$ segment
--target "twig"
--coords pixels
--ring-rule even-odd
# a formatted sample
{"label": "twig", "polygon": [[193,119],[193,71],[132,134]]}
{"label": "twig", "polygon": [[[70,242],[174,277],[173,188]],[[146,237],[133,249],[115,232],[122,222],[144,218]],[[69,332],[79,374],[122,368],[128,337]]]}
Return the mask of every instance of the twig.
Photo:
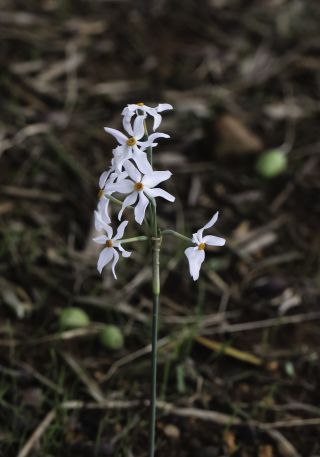
{"label": "twig", "polygon": [[56,416],[56,412],[55,410],[51,410],[45,417],[35,430],[22,448],[17,455],[17,457],[27,457],[33,448],[39,441],[41,437],[45,432],[55,418]]}
{"label": "twig", "polygon": [[292,324],[296,324],[307,321],[320,319],[320,312],[309,312],[311,313],[293,315],[291,316],[283,316],[276,318],[272,318],[259,321],[250,322],[235,324],[225,324],[218,328],[209,331],[208,333],[211,335],[221,333],[233,333],[245,331],[248,331],[276,326]]}
{"label": "twig", "polygon": [[88,375],[77,361],[69,354],[65,352],[61,352],[62,356],[69,366],[76,374],[82,382],[86,386],[89,393],[95,401],[96,400],[100,404],[105,398],[98,384],[92,379]]}

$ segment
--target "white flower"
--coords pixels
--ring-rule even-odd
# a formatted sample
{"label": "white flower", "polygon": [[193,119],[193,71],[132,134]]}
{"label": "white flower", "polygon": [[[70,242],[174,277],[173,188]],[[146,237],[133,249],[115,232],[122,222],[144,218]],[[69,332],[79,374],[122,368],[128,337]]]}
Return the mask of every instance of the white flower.
{"label": "white flower", "polygon": [[[102,173],[99,179],[99,189],[98,196],[99,200],[98,205],[98,212],[103,216],[103,220],[107,223],[110,223],[111,221],[108,210],[110,199],[106,197],[113,194],[105,190],[105,186],[109,183],[109,184],[127,177],[127,172],[120,172],[114,168],[114,164],[112,159],[112,165],[109,170]],[[101,229],[96,229],[99,230]]]}
{"label": "white flower", "polygon": [[157,146],[157,143],[153,143],[156,139],[161,137],[165,138],[169,138],[169,135],[162,133],[154,133],[149,136],[146,141],[141,141],[141,140],[145,133],[144,124],[145,116],[137,116],[132,127],[130,122],[126,123],[125,129],[130,136],[128,137],[118,130],[111,128],[105,127],[104,130],[114,136],[119,143],[119,146],[114,151],[114,155],[116,166],[120,171],[123,164],[130,159],[134,160],[140,170],[144,173],[151,172],[152,168],[148,160],[147,155],[144,151],[147,148]]}
{"label": "white flower", "polygon": [[123,212],[125,208],[136,203],[138,199],[138,202],[134,209],[135,219],[137,223],[142,224],[144,217],[146,208],[149,203],[149,198],[161,197],[171,202],[175,201],[175,197],[161,188],[155,187],[160,183],[170,178],[172,174],[170,171],[155,171],[151,170],[149,173],[142,175],[136,167],[130,162],[125,163],[125,169],[129,176],[129,179],[125,178],[117,182],[106,186],[106,189],[111,191],[125,194],[129,194],[124,200],[118,216],[120,221]]}
{"label": "white flower", "polygon": [[203,231],[213,226],[218,218],[218,212],[216,212],[209,222],[202,228],[193,234],[192,241],[197,245],[194,247],[190,247],[185,250],[185,254],[187,257],[189,264],[190,273],[194,281],[198,280],[201,266],[205,258],[205,251],[206,245],[213,246],[223,246],[226,240],[222,238],[216,236],[208,235],[203,237]]}
{"label": "white flower", "polygon": [[148,106],[143,103],[137,103],[135,104],[130,104],[122,110],[122,115],[124,116],[123,123],[125,129],[127,130],[127,125],[130,124],[131,119],[134,115],[138,115],[142,112],[145,116],[148,114],[154,118],[153,128],[154,132],[159,126],[162,120],[162,116],[159,113],[164,111],[173,109],[172,105],[168,104],[169,103],[158,104],[158,106],[154,108]]}
{"label": "white flower", "polygon": [[117,278],[115,271],[115,266],[119,259],[119,254],[117,248],[121,253],[123,257],[129,257],[132,253],[127,251],[121,246],[121,239],[123,236],[124,231],[129,221],[123,221],[118,227],[116,235],[112,238],[113,232],[112,227],[104,222],[100,214],[96,212],[95,217],[96,228],[99,227],[105,231],[106,235],[99,236],[93,239],[97,244],[106,245],[101,252],[98,260],[97,269],[101,275],[102,270],[108,263],[112,262],[112,271],[116,280]]}

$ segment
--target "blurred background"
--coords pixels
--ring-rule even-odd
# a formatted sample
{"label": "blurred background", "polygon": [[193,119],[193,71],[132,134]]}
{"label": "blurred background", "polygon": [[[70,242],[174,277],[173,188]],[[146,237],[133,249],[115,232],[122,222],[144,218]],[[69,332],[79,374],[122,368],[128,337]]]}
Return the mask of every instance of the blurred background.
{"label": "blurred background", "polygon": [[[319,112],[320,61],[320,2],[296,0],[160,0],[154,1],[98,0],[2,0],[0,15],[0,98],[1,102],[0,159],[0,454],[6,457],[49,456],[146,456],[148,429],[148,397],[150,389],[150,265],[147,245],[135,245],[132,258],[119,262],[117,283],[107,269],[101,278],[96,271],[97,249],[93,242],[93,212],[97,202],[98,176],[108,167],[115,141],[103,131],[103,126],[121,128],[121,112],[126,103],[172,103],[175,111],[165,114],[160,130],[172,136],[158,146],[154,166],[174,172],[165,188],[176,196],[176,204],[159,204],[162,227],[176,229],[188,235],[206,223],[217,209],[221,214],[213,233],[227,238],[227,245],[208,254],[198,283],[191,280],[182,242],[167,238],[162,249],[162,292],[160,325],[159,374],[158,455],[189,457],[247,456],[270,457],[316,456],[320,454],[319,337],[319,257],[320,169]],[[126,234],[133,236],[139,233],[133,222]]]}

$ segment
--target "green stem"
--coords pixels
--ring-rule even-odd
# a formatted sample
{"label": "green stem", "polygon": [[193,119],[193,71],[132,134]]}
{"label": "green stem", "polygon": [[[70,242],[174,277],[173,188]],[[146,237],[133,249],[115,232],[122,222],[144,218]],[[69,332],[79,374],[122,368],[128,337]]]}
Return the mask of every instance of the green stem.
{"label": "green stem", "polygon": [[[156,236],[152,238],[153,243],[152,248],[152,273],[153,295],[152,322],[152,355],[151,353],[152,365],[151,369],[152,375],[151,399],[150,416],[149,448],[148,457],[154,457],[155,449],[156,416],[157,385],[157,344],[158,322],[160,287],[160,271],[159,267],[160,259],[160,249],[161,239]],[[153,227],[157,230],[156,223]]]}
{"label": "green stem", "polygon": [[147,236],[139,236],[135,237],[124,239],[121,240],[120,243],[123,244],[139,241],[146,241],[150,238]]}
{"label": "green stem", "polygon": [[[152,148],[150,145],[147,149],[147,156],[149,161],[152,167],[153,164],[152,149]],[[146,122],[144,119],[144,129],[145,133],[144,138],[144,140],[145,142],[148,137],[148,131]]]}
{"label": "green stem", "polygon": [[[149,198],[150,202],[149,209],[149,218],[151,227],[152,241],[152,292],[153,296],[152,317],[152,342],[151,365],[151,393],[150,416],[149,446],[148,453],[148,457],[154,457],[155,451],[156,419],[157,384],[157,349],[158,327],[159,300],[160,294],[160,270],[159,266],[160,260],[160,255],[161,237],[159,239],[157,219],[157,212],[155,199]],[[152,167],[152,147],[147,147],[147,157]],[[145,132],[144,139],[148,139],[148,132],[146,123],[144,120],[144,128]]]}
{"label": "green stem", "polygon": [[172,235],[178,238],[188,242],[193,242],[191,238],[187,237],[184,235],[180,234],[180,233],[170,229],[166,229],[161,232],[161,234],[166,235]]}
{"label": "green stem", "polygon": [[[105,197],[111,201],[117,204],[122,206],[123,202],[120,200],[116,198],[111,195],[107,195],[106,193]],[[132,207],[128,206],[129,208],[133,208],[132,206],[130,206]]]}

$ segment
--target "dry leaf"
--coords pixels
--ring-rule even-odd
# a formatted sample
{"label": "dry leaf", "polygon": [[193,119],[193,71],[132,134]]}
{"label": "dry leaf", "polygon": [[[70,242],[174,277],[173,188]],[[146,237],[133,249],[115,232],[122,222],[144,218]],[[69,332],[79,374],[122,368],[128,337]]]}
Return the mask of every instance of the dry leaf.
{"label": "dry leaf", "polygon": [[260,447],[259,445],[258,457],[273,457],[273,447],[270,445],[261,445]]}
{"label": "dry leaf", "polygon": [[236,444],[236,438],[234,433],[230,430],[226,430],[223,434],[223,440],[227,448],[228,452],[232,453],[236,451],[238,448]]}
{"label": "dry leaf", "polygon": [[243,124],[241,120],[229,115],[224,115],[217,121],[216,126],[218,137],[217,153],[222,155],[225,154],[237,154],[239,155],[249,153],[257,153],[263,150],[263,144],[260,138]]}

